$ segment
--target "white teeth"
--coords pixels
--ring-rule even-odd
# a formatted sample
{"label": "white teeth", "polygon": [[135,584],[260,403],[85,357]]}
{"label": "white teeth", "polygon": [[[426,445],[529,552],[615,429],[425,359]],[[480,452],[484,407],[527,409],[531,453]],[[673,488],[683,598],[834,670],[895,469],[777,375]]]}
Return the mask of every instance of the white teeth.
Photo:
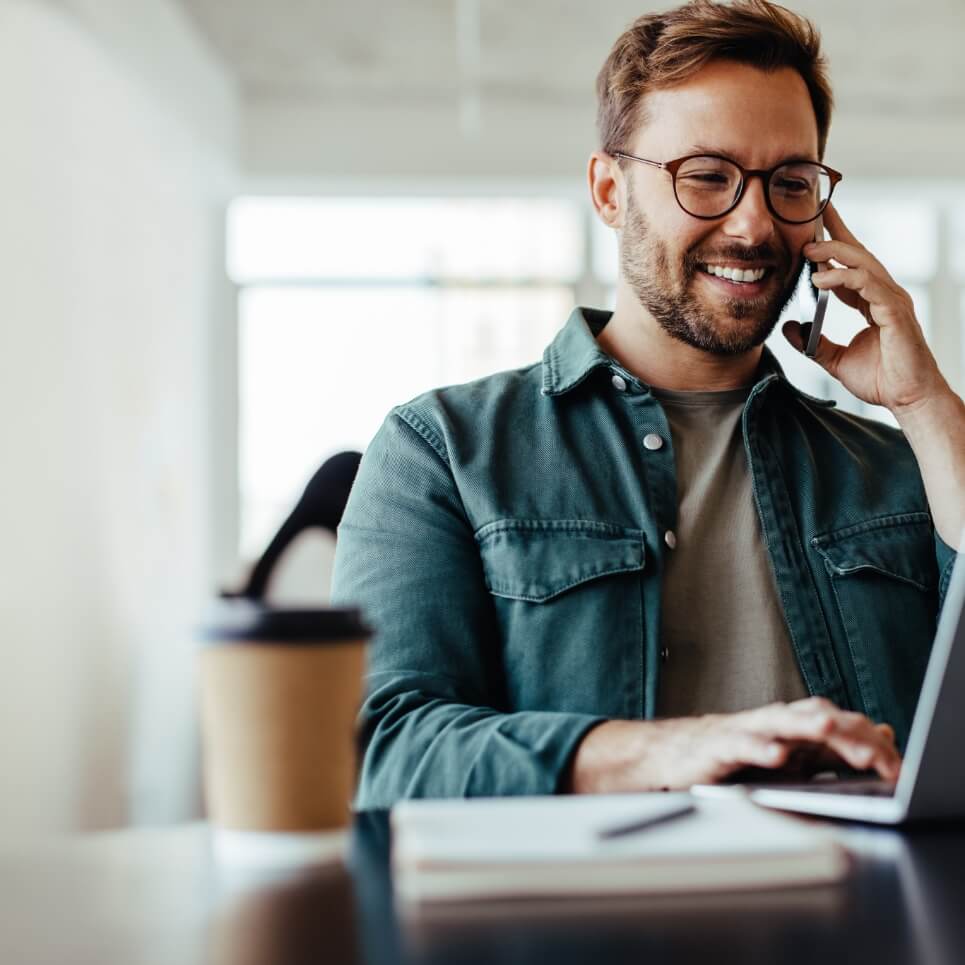
{"label": "white teeth", "polygon": [[705,270],[710,274],[733,281],[742,282],[755,282],[760,280],[766,272],[765,268],[746,270],[724,267],[713,265],[706,265]]}

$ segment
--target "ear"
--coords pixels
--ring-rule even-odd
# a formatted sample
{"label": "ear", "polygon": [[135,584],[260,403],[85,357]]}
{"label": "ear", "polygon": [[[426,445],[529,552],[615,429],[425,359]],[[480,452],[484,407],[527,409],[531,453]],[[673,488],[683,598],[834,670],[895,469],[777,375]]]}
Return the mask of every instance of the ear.
{"label": "ear", "polygon": [[591,200],[598,215],[605,224],[612,228],[623,228],[624,218],[626,206],[626,184],[625,177],[616,158],[603,151],[596,151],[589,158],[587,174]]}

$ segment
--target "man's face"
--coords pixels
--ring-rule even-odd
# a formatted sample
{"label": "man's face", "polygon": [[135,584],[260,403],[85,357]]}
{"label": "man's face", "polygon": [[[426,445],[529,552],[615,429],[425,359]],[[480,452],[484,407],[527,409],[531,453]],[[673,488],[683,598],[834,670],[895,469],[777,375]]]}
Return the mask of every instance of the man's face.
{"label": "man's face", "polygon": [[[698,349],[720,355],[740,354],[761,344],[773,329],[795,289],[804,264],[800,248],[814,237],[815,224],[789,225],[774,218],[767,208],[761,178],[750,178],[738,207],[712,222],[695,218],[683,211],[675,200],[671,176],[656,168],[626,160],[627,198],[620,248],[621,273],[641,303],[668,334]],[[629,152],[652,160],[667,161],[690,154],[713,153],[733,159],[746,168],[767,169],[786,159],[818,159],[816,121],[805,83],[797,72],[787,68],[769,74],[737,63],[716,62],[678,86],[647,95],[648,120],[640,127]],[[760,282],[740,283],[711,275],[706,267],[767,268]]]}

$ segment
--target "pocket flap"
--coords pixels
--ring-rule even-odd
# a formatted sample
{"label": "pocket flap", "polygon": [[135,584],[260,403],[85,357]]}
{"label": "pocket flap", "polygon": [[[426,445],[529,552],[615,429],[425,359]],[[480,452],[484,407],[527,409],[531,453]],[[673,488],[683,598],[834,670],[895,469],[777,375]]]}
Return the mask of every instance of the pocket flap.
{"label": "pocket flap", "polygon": [[534,602],[544,602],[580,584],[608,575],[641,570],[645,562],[643,532],[605,523],[580,520],[500,520],[483,527],[476,535],[480,548],[487,588],[495,595]]}
{"label": "pocket flap", "polygon": [[934,550],[933,523],[928,513],[909,513],[896,516],[882,517],[813,538],[810,542],[824,558],[829,569],[834,575],[845,576],[863,571],[873,571],[904,581],[926,591],[933,589],[937,584],[937,566]]}

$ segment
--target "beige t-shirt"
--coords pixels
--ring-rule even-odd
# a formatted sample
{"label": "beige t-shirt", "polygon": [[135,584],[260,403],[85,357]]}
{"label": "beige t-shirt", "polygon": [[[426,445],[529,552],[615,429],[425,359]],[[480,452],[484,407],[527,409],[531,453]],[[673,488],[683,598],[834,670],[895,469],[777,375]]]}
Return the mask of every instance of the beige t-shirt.
{"label": "beige t-shirt", "polygon": [[678,484],[677,547],[667,552],[663,589],[662,645],[664,654],[658,701],[659,717],[673,717],[742,710],[775,701],[789,701],[808,696],[791,644],[756,511],[740,421],[750,387],[711,392],[683,392],[655,389],[653,394],[661,401],[671,428]]}

